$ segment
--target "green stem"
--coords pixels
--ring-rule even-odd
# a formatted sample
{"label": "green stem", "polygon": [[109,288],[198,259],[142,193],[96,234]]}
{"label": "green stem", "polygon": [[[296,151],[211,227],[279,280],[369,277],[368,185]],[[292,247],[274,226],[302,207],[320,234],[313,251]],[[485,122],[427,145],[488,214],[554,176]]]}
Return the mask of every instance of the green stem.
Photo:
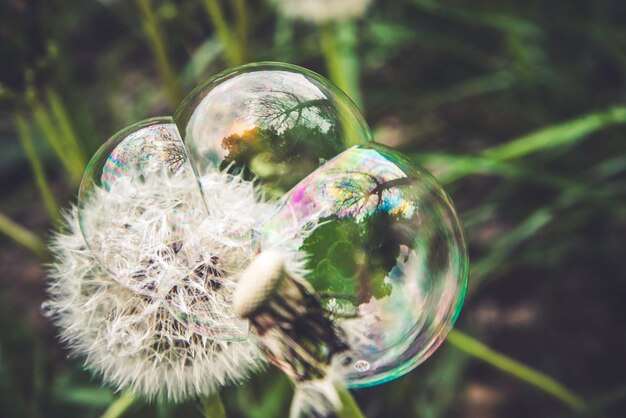
{"label": "green stem", "polygon": [[202,405],[205,418],[226,418],[226,412],[222,401],[220,396],[217,392],[210,395],[201,398]]}
{"label": "green stem", "polygon": [[30,250],[42,259],[47,259],[48,254],[45,243],[36,235],[13,221],[4,214],[0,213],[0,233],[4,234],[19,244]]}
{"label": "green stem", "polygon": [[360,409],[358,405],[351,394],[348,389],[340,389],[338,393],[342,404],[342,406],[340,410],[336,412],[337,418],[364,418],[364,415]]}
{"label": "green stem", "polygon": [[360,107],[362,106],[359,88],[360,78],[360,73],[356,49],[356,28],[353,22],[348,21],[337,23],[328,23],[320,26],[320,45],[326,64],[330,79],[342,90]]}
{"label": "green stem", "polygon": [[157,19],[154,13],[150,0],[136,0],[141,16],[143,29],[148,40],[156,61],[157,66],[166,85],[168,99],[172,107],[176,107],[180,99],[180,91],[177,79],[175,73],[171,67],[167,52],[166,45],[162,32]]}
{"label": "green stem", "polygon": [[[332,23],[327,23],[319,27],[320,42],[322,51],[328,70],[329,78],[358,105],[360,100],[358,92],[358,68],[356,72],[350,70],[351,66],[346,64],[347,61],[341,58],[345,51],[340,51],[340,43],[337,36],[337,27]],[[365,139],[361,135],[360,127],[354,124],[352,120],[342,111],[339,112],[346,147],[363,143]]]}
{"label": "green stem", "polygon": [[15,115],[15,122],[19,138],[23,148],[29,161],[39,190],[43,199],[46,210],[51,220],[56,221],[59,219],[59,208],[50,187],[45,174],[42,162],[36,150],[29,126],[21,115]]}
{"label": "green stem", "polygon": [[449,335],[447,341],[459,349],[472,356],[484,361],[493,366],[523,381],[532,385],[557,399],[575,411],[583,411],[585,408],[585,401],[580,397],[572,392],[563,385],[551,377],[541,372],[535,370],[517,361],[495,351],[471,337],[459,331],[452,331]]}
{"label": "green stem", "polygon": [[340,60],[340,54],[335,32],[335,27],[331,22],[320,26],[320,44],[327,68],[330,79],[341,89],[348,94],[348,83],[342,70]]}
{"label": "green stem", "polygon": [[224,15],[218,0],[203,0],[203,3],[210,19],[224,48],[226,57],[229,64],[233,66],[242,64],[243,62],[242,52],[238,46],[225,19]]}
{"label": "green stem", "polygon": [[101,417],[102,418],[118,418],[124,414],[135,401],[135,398],[129,393],[124,393],[116,400],[111,404]]}
{"label": "green stem", "polygon": [[247,58],[248,42],[249,15],[246,0],[235,0],[234,5],[235,17],[237,34],[238,46],[241,63],[246,62]]}

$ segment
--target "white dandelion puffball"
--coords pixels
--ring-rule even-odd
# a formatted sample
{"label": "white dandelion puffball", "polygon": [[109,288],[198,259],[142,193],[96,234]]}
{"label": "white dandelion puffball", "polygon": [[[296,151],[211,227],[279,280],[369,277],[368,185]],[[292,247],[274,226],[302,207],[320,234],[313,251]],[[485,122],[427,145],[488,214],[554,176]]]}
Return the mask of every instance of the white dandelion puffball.
{"label": "white dandelion puffball", "polygon": [[[214,195],[207,203],[210,214],[193,222],[193,229],[185,229],[190,223],[180,211],[205,206],[201,195],[197,193],[197,183],[182,175],[167,176],[159,175],[137,177],[121,176],[106,189],[100,187],[81,208],[81,221],[89,223],[98,220],[109,225],[98,230],[106,234],[106,245],[100,248],[99,261],[87,246],[81,233],[77,207],[65,216],[66,230],[55,235],[51,247],[56,258],[51,270],[50,300],[45,307],[60,330],[62,339],[68,343],[74,354],[85,358],[86,367],[100,374],[108,383],[146,397],[179,401],[196,395],[209,393],[228,383],[239,382],[265,364],[254,340],[247,335],[247,324],[235,321],[230,302],[234,286],[234,278],[249,261],[249,237],[232,232],[248,231],[258,216],[267,213],[268,205],[261,202],[253,184],[236,175],[214,172],[200,177],[204,192]],[[153,293],[139,291],[138,282],[149,289],[160,285]],[[246,335],[246,339],[229,338],[237,332]],[[160,123],[147,129],[164,128]]]}
{"label": "white dandelion puffball", "polygon": [[337,21],[358,18],[364,15],[372,0],[271,0],[280,13],[289,18],[303,20],[319,24],[333,21]]}

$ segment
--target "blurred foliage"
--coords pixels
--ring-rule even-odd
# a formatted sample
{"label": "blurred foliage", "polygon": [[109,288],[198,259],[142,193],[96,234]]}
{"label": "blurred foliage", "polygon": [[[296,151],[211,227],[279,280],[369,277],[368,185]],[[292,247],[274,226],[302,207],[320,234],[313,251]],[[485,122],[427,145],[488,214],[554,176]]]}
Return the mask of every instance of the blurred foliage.
{"label": "blurred foliage", "polygon": [[[171,114],[177,100],[202,80],[232,64],[264,60],[293,62],[329,76],[361,105],[379,141],[401,149],[429,167],[453,197],[464,219],[472,260],[471,288],[457,328],[479,337],[483,344],[458,331],[432,358],[414,372],[389,384],[356,392],[355,396],[366,416],[435,417],[623,416],[626,409],[626,340],[621,319],[625,316],[626,278],[623,237],[626,220],[626,106],[626,3],[618,0],[497,1],[429,0],[375,1],[364,19],[317,26],[280,17],[267,1],[78,0],[6,0],[0,3],[0,158],[2,200],[0,218],[0,415],[4,417],[91,417],[100,416],[155,417],[202,416],[201,402],[153,405],[116,395],[82,369],[80,359],[70,359],[38,307],[44,299],[45,273],[39,261],[47,258],[43,242],[58,216],[58,207],[74,201],[85,161],[114,131],[149,116]],[[222,391],[228,417],[262,418],[286,416],[292,392],[286,378],[273,369],[242,386]]]}

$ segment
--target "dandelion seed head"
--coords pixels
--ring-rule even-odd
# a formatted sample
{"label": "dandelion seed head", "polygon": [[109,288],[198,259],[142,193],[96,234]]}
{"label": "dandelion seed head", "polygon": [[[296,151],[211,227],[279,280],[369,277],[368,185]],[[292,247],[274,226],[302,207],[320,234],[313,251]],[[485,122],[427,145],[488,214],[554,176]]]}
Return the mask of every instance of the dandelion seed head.
{"label": "dandelion seed head", "polygon": [[271,0],[280,13],[289,18],[303,20],[319,24],[331,21],[335,21],[351,19],[360,17],[364,15],[372,0]]}
{"label": "dandelion seed head", "polygon": [[[60,330],[61,337],[69,346],[73,354],[84,358],[86,367],[102,376],[104,380],[119,389],[127,389],[145,397],[178,401],[201,394],[207,394],[226,384],[240,382],[265,364],[253,336],[247,334],[247,325],[237,319],[232,310],[232,294],[240,272],[248,265],[250,258],[250,229],[259,217],[268,213],[272,206],[261,201],[256,186],[238,176],[216,172],[200,178],[207,199],[191,191],[198,184],[183,176],[155,177],[118,186],[94,195],[86,208],[88,218],[120,223],[121,227],[107,228],[105,252],[97,259],[87,246],[81,233],[76,207],[65,213],[65,229],[54,236],[51,247],[56,259],[50,268],[49,300],[46,304],[46,310]],[[171,229],[172,217],[196,215],[183,209],[206,207],[209,214],[190,228]],[[138,292],[137,283],[157,287],[154,293]],[[234,341],[228,338],[234,331],[246,334],[247,339]],[[132,189],[132,199],[121,198]],[[114,266],[108,269],[101,267],[109,264]],[[184,220],[180,225],[191,225]],[[179,205],[185,199],[186,206]]]}

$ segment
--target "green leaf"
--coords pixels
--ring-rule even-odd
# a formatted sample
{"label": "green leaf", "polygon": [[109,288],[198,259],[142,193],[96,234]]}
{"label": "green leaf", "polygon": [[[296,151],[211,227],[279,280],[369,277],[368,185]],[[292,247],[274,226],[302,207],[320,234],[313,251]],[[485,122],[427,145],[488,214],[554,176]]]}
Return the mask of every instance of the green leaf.
{"label": "green leaf", "polygon": [[574,144],[596,131],[612,125],[626,123],[626,107],[615,107],[605,111],[589,114],[571,121],[544,128],[510,141],[505,144],[487,149],[482,154],[486,157],[498,161],[503,161],[522,157],[529,154],[552,148],[561,147]]}

